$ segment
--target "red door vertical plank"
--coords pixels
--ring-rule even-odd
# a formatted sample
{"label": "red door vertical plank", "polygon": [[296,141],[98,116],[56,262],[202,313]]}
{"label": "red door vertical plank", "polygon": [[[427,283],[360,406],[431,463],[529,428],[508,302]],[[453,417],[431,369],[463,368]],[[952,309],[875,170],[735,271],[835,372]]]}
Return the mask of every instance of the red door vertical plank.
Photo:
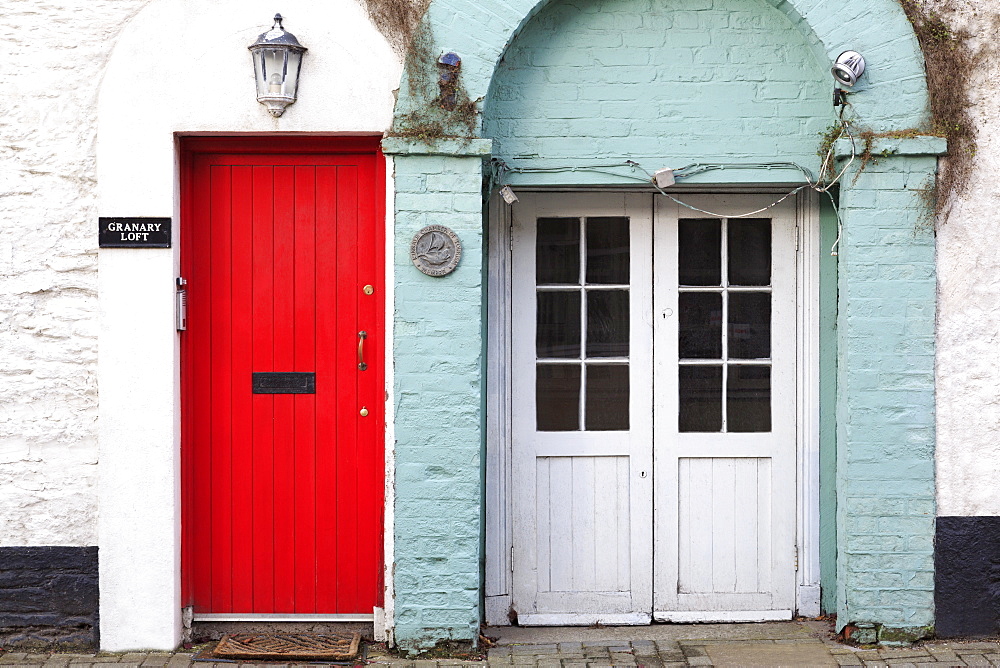
{"label": "red door vertical plank", "polygon": [[[212,471],[211,448],[211,412],[209,407],[211,402],[210,379],[211,304],[210,247],[209,227],[206,214],[210,209],[210,177],[207,161],[198,161],[195,166],[195,182],[194,201],[198,215],[192,230],[192,262],[193,272],[189,279],[188,351],[192,358],[192,371],[191,397],[193,405],[203,408],[192,417],[192,445],[196,483],[192,500],[196,508],[210,508],[212,503],[212,487],[208,483]],[[196,513],[193,519],[193,530],[197,544],[202,547],[193,553],[195,604],[201,606],[211,606],[211,549],[212,527],[210,513]]]}
{"label": "red door vertical plank", "polygon": [[[295,524],[294,487],[299,477],[294,470],[295,456],[294,450],[299,426],[295,421],[295,406],[301,395],[291,394],[275,394],[274,399],[274,454],[273,464],[274,486],[274,569],[274,612],[288,613],[294,612],[295,552],[294,529]],[[300,369],[295,366],[294,353],[296,320],[294,316],[295,204],[294,166],[275,166],[274,171],[274,221],[273,232],[274,282],[273,287],[274,321],[273,339],[274,345],[274,370],[279,372],[300,371],[313,372],[312,367]]]}
{"label": "red door vertical plank", "polygon": [[[296,434],[294,467],[295,521],[294,530],[295,552],[295,613],[316,613],[316,422],[316,394],[296,396],[295,409]],[[316,170],[314,166],[300,166],[295,168],[294,273],[294,317],[295,321],[294,366],[295,371],[316,371]]]}
{"label": "red door vertical plank", "polygon": [[[337,502],[340,531],[354,539],[342,546],[339,556],[338,606],[359,613],[361,604],[358,598],[358,532],[359,476],[358,439],[359,423],[369,418],[360,416],[359,411],[367,407],[358,391],[363,377],[368,377],[368,370],[360,370],[356,356],[347,351],[338,367],[342,391],[348,400],[342,403],[350,407],[336,433],[339,476]],[[338,330],[343,340],[349,340],[352,334],[356,337],[359,331],[367,331],[371,324],[362,322],[358,318],[358,298],[362,293],[358,278],[358,245],[369,242],[361,238],[358,232],[357,168],[352,165],[337,168],[339,194],[337,210],[339,254],[338,270],[336,282],[340,315]],[[371,362],[370,337],[365,339],[365,363]]]}
{"label": "red door vertical plank", "polygon": [[232,372],[232,424],[233,428],[232,491],[233,516],[230,528],[233,548],[233,581],[232,602],[233,612],[249,612],[253,610],[253,540],[255,535],[253,516],[253,462],[252,453],[253,439],[251,377],[253,368],[252,333],[253,296],[252,177],[252,167],[238,165],[232,167],[232,269],[233,273]]}
{"label": "red door vertical plank", "polygon": [[[273,489],[274,394],[256,394],[252,396],[253,408],[253,580],[253,612],[272,612],[274,595],[273,566]],[[274,372],[273,353],[274,338],[273,251],[273,167],[256,165],[252,170],[253,236],[253,372]]]}
{"label": "red door vertical plank", "polygon": [[211,429],[212,457],[210,486],[212,491],[211,514],[212,609],[221,612],[230,612],[232,608],[232,501],[231,492],[232,470],[232,371],[231,367],[232,321],[232,303],[231,176],[232,168],[227,165],[211,165],[210,170],[211,197],[209,222],[207,226],[212,258],[210,268],[212,297],[210,317],[212,334],[210,343],[211,357]]}
{"label": "red door vertical plank", "polygon": [[350,337],[347,341],[340,320],[346,320],[353,327],[351,315],[339,301],[336,289],[337,269],[346,259],[339,256],[338,186],[335,167],[321,166],[317,168],[316,189],[317,281],[316,288],[317,380],[316,409],[317,413],[316,462],[317,469],[316,528],[316,605],[318,611],[343,610],[338,605],[337,572],[342,566],[340,552],[350,542],[338,521],[343,514],[337,504],[343,470],[338,467],[336,438],[345,412],[354,412],[344,406],[353,406],[353,399],[341,384],[337,371],[345,362],[341,359],[357,347],[356,332],[346,332]]}
{"label": "red door vertical plank", "polygon": [[[188,390],[193,367],[188,343],[189,337],[181,332],[179,336],[180,354],[181,398],[181,523],[182,529],[181,552],[181,607],[194,606],[194,589],[192,578],[194,571],[193,557],[194,553],[191,527],[194,519],[194,505],[193,498],[194,484],[193,475],[195,470],[190,452],[193,446],[192,413],[193,404],[191,394]],[[186,241],[192,229],[193,195],[193,169],[191,163],[193,156],[188,153],[181,153],[181,167],[180,184],[182,193],[179,232],[181,240],[180,269],[182,277],[190,277],[193,265]]]}
{"label": "red door vertical plank", "polygon": [[[378,569],[365,568],[364,564],[379,563],[381,540],[382,459],[379,455],[382,449],[382,428],[384,405],[382,398],[381,364],[372,364],[367,371],[360,375],[359,395],[369,409],[368,417],[360,421],[358,433],[358,569],[357,573],[359,594],[362,598],[361,603],[367,605],[369,592],[374,592],[377,600],[379,589]],[[379,263],[376,256],[384,252],[377,231],[376,216],[377,208],[375,174],[375,156],[358,156],[359,169],[357,208],[359,237],[358,250],[359,283],[378,285],[378,295],[382,294],[381,276],[377,274]],[[381,309],[377,308],[381,300],[362,293],[359,297],[359,323],[370,331],[370,355],[373,360],[383,359],[383,333]]]}

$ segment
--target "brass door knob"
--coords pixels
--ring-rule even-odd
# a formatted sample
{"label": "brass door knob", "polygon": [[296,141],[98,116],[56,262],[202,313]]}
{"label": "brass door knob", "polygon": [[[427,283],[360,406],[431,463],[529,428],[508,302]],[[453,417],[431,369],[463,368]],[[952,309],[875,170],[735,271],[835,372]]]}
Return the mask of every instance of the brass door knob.
{"label": "brass door knob", "polygon": [[366,417],[369,413],[368,408],[364,407],[360,410],[360,414],[362,417]]}

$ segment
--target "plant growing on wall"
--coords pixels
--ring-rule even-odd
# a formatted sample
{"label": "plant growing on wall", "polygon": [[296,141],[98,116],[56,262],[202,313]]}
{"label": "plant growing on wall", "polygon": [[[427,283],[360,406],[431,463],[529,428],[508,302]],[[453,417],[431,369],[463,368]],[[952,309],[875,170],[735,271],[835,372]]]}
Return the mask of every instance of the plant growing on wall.
{"label": "plant growing on wall", "polygon": [[478,133],[478,100],[470,100],[462,83],[460,58],[456,61],[455,54],[440,54],[435,51],[433,35],[430,26],[423,18],[430,0],[363,0],[368,16],[375,26],[404,60],[404,80],[410,91],[410,99],[422,101],[414,108],[397,110],[389,135],[428,141],[444,138],[475,138]]}

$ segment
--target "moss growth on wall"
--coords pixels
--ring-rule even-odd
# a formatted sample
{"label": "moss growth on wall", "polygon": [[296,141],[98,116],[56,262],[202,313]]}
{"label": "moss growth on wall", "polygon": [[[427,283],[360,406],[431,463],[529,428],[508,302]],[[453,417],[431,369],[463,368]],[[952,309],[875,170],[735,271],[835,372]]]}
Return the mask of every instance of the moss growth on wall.
{"label": "moss growth on wall", "polygon": [[925,0],[897,0],[912,24],[925,60],[931,119],[929,133],[946,137],[948,141],[948,156],[938,176],[934,190],[935,212],[942,223],[947,219],[947,208],[954,197],[964,194],[974,167],[977,143],[977,129],[970,113],[972,72],[983,59],[985,46],[977,50],[972,47],[969,33],[952,28],[954,8],[946,4],[938,8],[929,7]]}

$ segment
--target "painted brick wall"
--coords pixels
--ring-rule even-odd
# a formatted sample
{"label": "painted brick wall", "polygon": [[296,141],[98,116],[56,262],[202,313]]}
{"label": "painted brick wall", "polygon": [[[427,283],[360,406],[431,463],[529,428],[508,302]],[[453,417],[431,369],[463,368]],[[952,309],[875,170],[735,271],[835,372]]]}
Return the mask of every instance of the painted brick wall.
{"label": "painted brick wall", "polygon": [[[394,374],[396,398],[395,411],[395,636],[400,648],[428,648],[443,639],[474,640],[479,626],[481,511],[481,420],[482,354],[481,311],[483,299],[481,157],[407,156],[395,158],[395,265]],[[409,241],[418,230],[429,224],[445,224],[459,235],[463,248],[460,266],[447,277],[433,278],[420,273],[409,260]]]}
{"label": "painted brick wall", "polygon": [[[818,137],[834,119],[830,100],[831,80],[803,35],[784,14],[760,0],[687,0],[678,4],[648,0],[569,0],[547,5],[521,32],[500,64],[485,111],[484,135],[497,138],[497,155],[514,164],[536,167],[601,164],[632,159],[650,170],[702,162],[791,161],[815,168]],[[775,169],[779,179],[797,180],[800,174]]]}
{"label": "painted brick wall", "polygon": [[97,388],[95,378],[97,338],[95,166],[96,100],[102,71],[121,26],[146,0],[64,0],[56,4],[39,0],[24,0],[4,6],[4,38],[0,42],[0,86],[5,92],[0,122],[0,439],[0,545],[96,545]]}
{"label": "painted brick wall", "polygon": [[839,261],[838,440],[838,623],[871,622],[914,630],[933,623],[933,584],[935,398],[934,394],[935,258],[934,230],[920,193],[936,169],[936,157],[892,157],[870,162],[844,194],[841,211],[844,221]]}

